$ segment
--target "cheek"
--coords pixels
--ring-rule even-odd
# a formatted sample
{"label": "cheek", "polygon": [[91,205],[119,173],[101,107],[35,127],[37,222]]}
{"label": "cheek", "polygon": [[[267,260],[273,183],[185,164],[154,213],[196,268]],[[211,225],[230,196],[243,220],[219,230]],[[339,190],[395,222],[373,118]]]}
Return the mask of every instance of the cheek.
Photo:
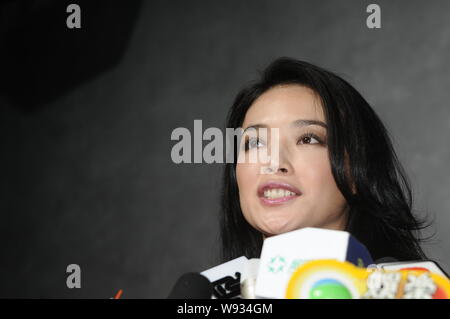
{"label": "cheek", "polygon": [[306,156],[305,155],[297,162],[296,169],[299,174],[300,181],[306,191],[312,195],[319,196],[324,196],[325,193],[333,193],[337,191],[333,175],[332,175],[330,163],[328,158],[328,154],[325,150],[320,152],[312,152]]}
{"label": "cheek", "polygon": [[312,165],[311,165],[309,170],[308,170],[311,182],[317,186],[318,186],[322,187],[326,185],[330,185],[330,181],[334,180],[331,171],[331,169],[328,162],[322,161],[317,161]]}
{"label": "cheek", "polygon": [[330,167],[329,162],[327,149],[323,148],[319,148],[319,146],[303,146],[303,149],[300,145],[296,150],[297,151],[293,154],[294,160],[295,169],[298,173],[309,169],[313,169],[316,174],[322,174],[326,169],[326,167]]}
{"label": "cheek", "polygon": [[345,204],[345,200],[337,186],[331,171],[331,167],[328,159],[318,159],[310,165],[306,171],[305,180],[305,189],[310,192],[311,198],[318,203],[320,203],[319,206],[326,210],[338,208],[341,209],[341,206]]}
{"label": "cheek", "polygon": [[255,225],[255,221],[257,208],[257,201],[256,190],[258,182],[257,178],[258,178],[259,164],[250,164],[238,163],[236,167],[236,177],[238,186],[240,207],[245,218],[250,224]]}
{"label": "cheek", "polygon": [[256,164],[252,164],[238,163],[236,167],[236,177],[240,195],[241,194],[245,194],[251,191],[252,187],[255,185],[256,173],[258,171],[258,167],[260,167]]}

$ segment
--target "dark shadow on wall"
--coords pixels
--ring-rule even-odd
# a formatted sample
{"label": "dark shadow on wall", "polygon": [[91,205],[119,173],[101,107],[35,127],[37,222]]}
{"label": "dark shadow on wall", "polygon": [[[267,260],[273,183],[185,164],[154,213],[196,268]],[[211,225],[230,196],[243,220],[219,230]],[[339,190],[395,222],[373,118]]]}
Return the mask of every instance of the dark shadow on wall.
{"label": "dark shadow on wall", "polygon": [[[14,106],[26,111],[35,111],[84,82],[118,65],[127,48],[141,4],[141,0],[116,1],[106,0],[95,1],[83,0],[72,1],[63,0],[23,1],[6,1],[0,4],[0,93]],[[68,28],[67,19],[74,11],[67,12],[67,7],[72,3],[79,4],[81,28]]]}

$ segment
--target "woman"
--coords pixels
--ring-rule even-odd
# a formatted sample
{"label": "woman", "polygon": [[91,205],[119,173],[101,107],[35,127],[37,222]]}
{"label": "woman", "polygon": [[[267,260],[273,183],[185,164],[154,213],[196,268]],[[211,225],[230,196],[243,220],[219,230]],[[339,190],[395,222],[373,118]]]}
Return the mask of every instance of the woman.
{"label": "woman", "polygon": [[367,102],[351,85],[337,75],[308,63],[288,58],[279,58],[267,67],[259,81],[250,85],[239,92],[228,115],[226,128],[257,128],[278,129],[278,164],[270,174],[260,173],[265,164],[258,162],[250,163],[244,160],[251,153],[270,148],[270,138],[243,136],[242,140],[245,146],[233,163],[226,164],[224,173],[222,195],[221,236],[224,261],[244,255],[250,258],[259,257],[264,238],[305,227],[315,227],[348,231],[368,248],[374,260],[387,256],[403,260],[426,259],[417,232],[426,226],[412,214],[412,194],[406,175],[398,160],[387,132],[381,121]]}

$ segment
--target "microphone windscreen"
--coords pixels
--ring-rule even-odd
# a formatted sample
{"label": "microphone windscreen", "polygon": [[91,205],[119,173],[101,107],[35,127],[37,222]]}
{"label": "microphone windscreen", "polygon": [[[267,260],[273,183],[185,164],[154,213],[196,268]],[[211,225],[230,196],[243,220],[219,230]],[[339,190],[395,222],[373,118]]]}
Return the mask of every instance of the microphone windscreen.
{"label": "microphone windscreen", "polygon": [[208,279],[204,276],[198,273],[191,272],[193,273],[187,273],[181,276],[177,281],[166,299],[211,299],[212,293],[212,285]]}
{"label": "microphone windscreen", "polygon": [[241,296],[245,299],[255,299],[255,288],[259,265],[259,259],[253,258],[249,259],[242,272],[241,279]]}

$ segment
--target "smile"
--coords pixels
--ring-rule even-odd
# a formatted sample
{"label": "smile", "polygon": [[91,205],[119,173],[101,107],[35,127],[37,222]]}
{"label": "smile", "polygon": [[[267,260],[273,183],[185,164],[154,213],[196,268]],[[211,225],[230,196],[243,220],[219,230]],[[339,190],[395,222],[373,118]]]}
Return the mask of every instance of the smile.
{"label": "smile", "polygon": [[270,206],[275,206],[280,205],[292,200],[296,199],[298,196],[299,195],[295,195],[291,196],[281,197],[276,198],[272,198],[260,197],[261,202],[265,205]]}
{"label": "smile", "polygon": [[269,206],[273,206],[280,205],[295,199],[301,195],[300,191],[295,187],[289,184],[276,182],[271,182],[261,185],[258,189],[258,196],[263,204]]}
{"label": "smile", "polygon": [[264,198],[271,199],[277,199],[281,198],[286,197],[296,196],[297,195],[293,192],[283,189],[270,189],[265,191],[264,192]]}

